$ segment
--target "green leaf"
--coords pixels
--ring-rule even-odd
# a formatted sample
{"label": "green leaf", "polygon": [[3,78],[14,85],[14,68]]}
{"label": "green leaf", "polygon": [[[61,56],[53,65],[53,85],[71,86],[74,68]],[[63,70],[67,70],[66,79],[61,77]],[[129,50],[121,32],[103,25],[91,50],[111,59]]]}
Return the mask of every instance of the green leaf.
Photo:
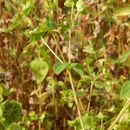
{"label": "green leaf", "polygon": [[2,104],[3,116],[3,117],[5,120],[4,119],[4,124],[6,127],[10,125],[11,123],[16,122],[16,123],[20,121],[22,119],[21,108],[21,103],[18,102],[13,100],[11,101],[8,100],[6,101]]}
{"label": "green leaf", "polygon": [[80,13],[81,12],[85,12],[87,8],[87,7],[84,2],[83,0],[78,0],[76,4],[77,11]]}
{"label": "green leaf", "polygon": [[30,111],[28,115],[29,115],[31,121],[33,121],[37,119],[38,118],[36,113],[34,112],[36,111]]}
{"label": "green leaf", "polygon": [[82,85],[86,85],[90,84],[91,80],[90,76],[88,75],[82,75],[81,79],[80,79],[78,84],[78,88],[82,86]]}
{"label": "green leaf", "polygon": [[107,86],[105,82],[101,81],[95,81],[94,84],[96,88],[105,88]]}
{"label": "green leaf", "polygon": [[119,60],[120,63],[122,63],[126,61],[129,57],[130,55],[130,51],[126,51],[124,54],[120,55]]}
{"label": "green leaf", "polygon": [[53,68],[54,72],[58,75],[65,69],[66,69],[66,67],[70,64],[68,63],[62,63],[58,62],[54,64]]}
{"label": "green leaf", "polygon": [[88,45],[84,47],[84,52],[91,54],[95,54],[96,53],[92,45]]}
{"label": "green leaf", "polygon": [[127,4],[126,6],[119,8],[115,10],[115,16],[123,16],[130,15],[130,4]]}
{"label": "green leaf", "polygon": [[101,120],[105,118],[105,114],[104,116],[100,111],[97,116],[96,114],[96,117]]}
{"label": "green leaf", "polygon": [[3,89],[3,94],[4,96],[8,96],[12,94],[12,93],[16,91],[16,89],[12,87],[13,88],[6,88],[6,85]]}
{"label": "green leaf", "polygon": [[12,123],[7,129],[8,130],[26,130],[20,126],[20,125],[16,123]]}
{"label": "green leaf", "polygon": [[75,3],[77,0],[66,0],[64,4],[65,7],[72,7]]}
{"label": "green leaf", "polygon": [[15,15],[14,16],[11,20],[10,26],[8,27],[8,31],[11,31],[17,27],[18,27],[22,24],[19,22],[21,22],[20,18],[21,20],[20,15],[17,14]]}
{"label": "green leaf", "polygon": [[126,83],[125,81],[120,92],[120,97],[125,99],[126,98],[130,98],[130,81],[126,81]]}
{"label": "green leaf", "polygon": [[36,59],[32,61],[31,60],[30,66],[39,84],[40,83],[45,79],[45,78],[48,72],[49,67],[48,66],[46,62],[41,59]]}
{"label": "green leaf", "polygon": [[[82,115],[82,119],[84,126],[85,130],[88,130],[94,127],[95,121],[94,122],[94,117],[90,115],[86,114],[83,116]],[[82,129],[80,123],[80,121],[79,116],[78,118],[74,119],[76,120],[68,121],[69,126],[74,127],[76,127],[76,130],[81,130]]]}
{"label": "green leaf", "polygon": [[55,22],[51,19],[47,17],[44,19],[43,19],[42,23],[40,23],[38,27],[37,27],[33,30],[25,32],[25,35],[30,38],[30,39],[36,41],[34,40],[38,40],[42,37],[40,36],[46,36],[44,35],[48,32],[52,32],[56,27],[56,26]]}
{"label": "green leaf", "polygon": [[27,3],[24,5],[23,10],[23,14],[26,16],[28,16],[32,9],[34,5],[34,0],[27,0]]}
{"label": "green leaf", "polygon": [[77,93],[76,91],[76,96],[78,97],[82,97],[86,95],[86,93],[82,91],[78,91]]}
{"label": "green leaf", "polygon": [[83,75],[84,72],[82,64],[78,63],[71,63],[71,68],[80,75]]}
{"label": "green leaf", "polygon": [[20,31],[24,31],[21,29],[25,29],[27,27],[33,27],[33,24],[30,18],[25,16],[21,14],[15,14],[11,20],[11,21],[7,30],[5,31],[9,32],[16,28],[22,30]]}

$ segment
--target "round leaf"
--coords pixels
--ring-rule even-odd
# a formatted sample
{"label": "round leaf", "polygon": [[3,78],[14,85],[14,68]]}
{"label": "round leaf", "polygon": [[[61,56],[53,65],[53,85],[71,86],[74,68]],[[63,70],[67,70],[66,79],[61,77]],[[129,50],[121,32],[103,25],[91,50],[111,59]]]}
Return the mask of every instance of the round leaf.
{"label": "round leaf", "polygon": [[22,117],[21,110],[21,103],[20,103],[16,101],[12,100],[13,101],[6,101],[2,104],[3,118],[5,119],[4,124],[7,126],[9,126],[11,123],[16,122],[16,123],[20,121]]}
{"label": "round leaf", "polygon": [[30,64],[30,66],[38,82],[42,82],[46,76],[48,72],[48,68],[49,70],[47,63],[41,59],[37,59],[33,60]]}

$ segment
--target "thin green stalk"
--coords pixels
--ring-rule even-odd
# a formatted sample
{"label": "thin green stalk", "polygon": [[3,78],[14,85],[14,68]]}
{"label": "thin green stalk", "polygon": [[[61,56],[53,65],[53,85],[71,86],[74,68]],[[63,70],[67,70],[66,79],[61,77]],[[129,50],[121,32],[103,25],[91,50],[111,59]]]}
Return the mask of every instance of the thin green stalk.
{"label": "thin green stalk", "polygon": [[71,11],[71,27],[73,27],[74,23],[73,17],[74,11],[74,4],[72,4]]}
{"label": "thin green stalk", "polygon": [[78,101],[76,96],[76,92],[74,86],[72,79],[72,76],[69,70],[67,70],[69,77],[72,89],[74,98],[76,104],[79,117],[82,130],[85,130],[82,119],[81,114],[79,107]]}
{"label": "thin green stalk", "polygon": [[[82,130],[85,130],[84,125],[82,120],[82,116],[79,108],[78,100],[76,96],[76,93],[73,82],[71,73],[67,68],[67,72],[69,76],[69,81],[70,79],[71,86],[73,93],[74,98],[77,108],[78,113],[81,126]],[[68,30],[69,34],[69,45],[68,49],[69,47],[68,52],[68,62],[71,63],[71,56],[70,58],[71,52],[71,30]],[[74,4],[72,4],[71,13],[71,25],[70,29],[73,28],[74,22],[73,16],[74,10]]]}
{"label": "thin green stalk", "polygon": [[[88,100],[87,113],[89,113],[90,105],[91,105],[91,96],[92,96],[93,86],[95,82],[102,75],[102,73],[100,73],[100,70],[97,72],[97,76],[93,79],[93,76],[91,72],[90,67],[87,64],[88,72],[92,80],[93,79],[93,81],[91,81],[91,86],[90,86],[89,101]],[[100,74],[99,74],[100,73]]]}
{"label": "thin green stalk", "polygon": [[38,126],[38,130],[41,130],[41,122],[40,117],[42,113],[42,92],[41,83],[38,83],[38,93],[39,107],[39,117]]}
{"label": "thin green stalk", "polygon": [[[42,107],[42,86],[41,82],[38,82],[37,80],[38,90],[38,94],[39,108],[39,115],[38,126],[38,130],[41,130],[41,121]],[[38,57],[40,58],[40,53],[38,53]]]}
{"label": "thin green stalk", "polygon": [[75,22],[77,20],[79,13],[80,12],[77,12],[75,18]]}
{"label": "thin green stalk", "polygon": [[55,2],[56,6],[56,9],[58,15],[58,0],[56,0],[56,4]]}
{"label": "thin green stalk", "polygon": [[68,62],[71,63],[71,56],[70,58],[71,52],[71,31],[69,29],[69,41],[68,54]]}
{"label": "thin green stalk", "polygon": [[73,9],[74,5],[75,4],[72,4],[71,11],[71,20],[70,24],[71,22],[70,26],[70,30],[68,30],[69,37],[69,41],[68,44],[69,42],[68,51],[68,61],[70,64],[71,60],[71,56],[70,58],[71,52],[71,29],[73,28],[74,22],[73,18],[74,8]]}
{"label": "thin green stalk", "polygon": [[118,46],[118,66],[120,62],[119,57],[120,59],[121,47],[121,41],[119,39]]}
{"label": "thin green stalk", "polygon": [[65,61],[64,57],[60,48],[59,43],[55,35],[52,33],[52,35],[55,41],[55,43],[57,47],[61,57],[63,60],[64,61]]}
{"label": "thin green stalk", "polygon": [[100,130],[104,130],[103,125],[103,119],[101,119],[101,123]]}
{"label": "thin green stalk", "polygon": [[116,118],[112,123],[108,129],[106,130],[112,130],[114,126],[122,116],[130,104],[130,98],[128,99],[127,100],[125,104],[121,110]]}
{"label": "thin green stalk", "polygon": [[91,82],[90,91],[88,104],[87,109],[87,113],[89,113],[90,106],[92,93],[94,82],[95,81]]}
{"label": "thin green stalk", "polygon": [[63,64],[63,62],[55,53],[49,46],[41,36],[41,39],[46,46],[51,52],[59,61],[60,62]]}
{"label": "thin green stalk", "polygon": [[[69,29],[69,47],[68,51],[69,49],[68,54],[68,60],[70,64],[71,60],[69,56],[70,52],[71,54],[71,48],[70,50],[71,46],[71,31]],[[65,62],[64,58],[61,51],[57,40],[54,34],[53,37],[56,43],[58,49],[63,60]],[[71,73],[69,78],[71,79],[71,86],[74,86],[73,83]],[[78,114],[81,115],[80,111],[78,109]],[[73,88],[72,90],[76,93],[74,87]],[[76,102],[77,98],[77,96],[75,99]],[[77,104],[78,106],[78,101],[77,100]],[[81,118],[80,120],[82,120]],[[75,96],[76,96],[76,95],[75,94]],[[79,108],[80,107],[78,107],[78,108]],[[80,117],[81,117],[81,116],[80,115]],[[82,125],[82,127],[83,127],[83,126]]]}
{"label": "thin green stalk", "polygon": [[[69,78],[71,85],[73,93],[74,98],[76,105],[79,117],[81,126],[82,128],[82,130],[85,130],[82,119],[81,114],[79,107],[78,102],[76,95],[76,93],[73,82],[71,73],[67,68],[67,72],[69,76]],[[55,53],[48,45],[42,37],[41,38],[41,39],[43,42],[52,53],[59,61],[60,62],[63,64],[64,63]]]}

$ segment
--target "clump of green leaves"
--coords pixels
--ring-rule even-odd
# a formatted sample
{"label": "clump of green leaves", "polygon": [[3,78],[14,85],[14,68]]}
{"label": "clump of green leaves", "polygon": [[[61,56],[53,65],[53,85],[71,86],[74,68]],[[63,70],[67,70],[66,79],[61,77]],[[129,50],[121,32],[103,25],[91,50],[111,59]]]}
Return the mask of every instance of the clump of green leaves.
{"label": "clump of green leaves", "polygon": [[[2,81],[0,89],[0,129],[5,130],[11,130],[16,129],[20,130],[31,129],[48,129],[46,130],[68,129],[87,130],[91,129],[100,130],[129,130],[129,117],[130,113],[128,108],[130,103],[129,99],[130,95],[129,67],[130,63],[129,60],[130,56],[129,37],[130,32],[129,27],[130,4],[127,0],[125,1],[108,0],[97,2],[99,1],[69,0],[46,0],[46,2],[33,0],[23,0],[19,1],[13,0],[11,1],[4,1],[0,2],[1,11],[0,32],[1,32],[0,37],[2,47],[0,51],[0,63],[3,68],[12,72],[12,77],[10,81],[8,78],[4,82]],[[60,7],[57,5],[62,1],[64,4]],[[19,93],[16,93],[19,88],[23,92]],[[25,109],[24,116],[20,111]]]}

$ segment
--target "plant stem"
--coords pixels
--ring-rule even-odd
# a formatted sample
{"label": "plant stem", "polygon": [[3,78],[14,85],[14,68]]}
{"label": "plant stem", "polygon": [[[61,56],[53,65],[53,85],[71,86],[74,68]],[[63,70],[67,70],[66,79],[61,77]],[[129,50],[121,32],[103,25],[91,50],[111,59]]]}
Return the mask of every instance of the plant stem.
{"label": "plant stem", "polygon": [[69,29],[69,41],[68,54],[68,62],[71,63],[71,56],[70,58],[71,52],[71,31]]}
{"label": "plant stem", "polygon": [[[85,130],[82,119],[81,114],[79,107],[78,102],[76,95],[76,93],[73,82],[71,73],[67,68],[67,72],[69,76],[69,78],[71,85],[73,93],[74,98],[76,105],[79,117],[82,130]],[[41,39],[47,47],[52,53],[59,61],[60,62],[63,64],[64,63],[55,53],[48,45],[42,37],[41,38]]]}
{"label": "plant stem", "polygon": [[83,18],[82,33],[81,42],[82,42],[81,45],[81,63],[82,61],[83,56],[84,58],[83,53],[84,43],[85,39],[86,25],[86,15],[84,15]]}
{"label": "plant stem", "polygon": [[82,119],[81,114],[79,107],[78,102],[76,95],[76,93],[72,79],[72,76],[69,70],[67,70],[69,77],[72,89],[74,98],[76,104],[79,117],[82,130],[85,130]]}
{"label": "plant stem", "polygon": [[49,46],[41,36],[41,39],[46,46],[51,52],[59,61],[60,62],[63,64],[63,62],[55,53]]}
{"label": "plant stem", "polygon": [[95,81],[91,82],[90,91],[88,104],[87,111],[88,114],[89,112],[90,106],[92,93],[94,82]]}
{"label": "plant stem", "polygon": [[40,118],[42,111],[42,94],[41,83],[38,83],[38,91],[39,89],[38,93],[39,105],[39,119],[38,126],[38,130],[41,130],[41,122]]}
{"label": "plant stem", "polygon": [[114,126],[121,117],[126,110],[130,104],[130,99],[127,99],[126,103],[125,104],[121,110],[116,118],[112,123],[108,129],[106,130],[112,130]]}
{"label": "plant stem", "polygon": [[60,48],[59,43],[59,42],[53,32],[52,35],[55,41],[55,43],[59,52],[61,57],[63,60],[64,61],[65,61],[64,57]]}

